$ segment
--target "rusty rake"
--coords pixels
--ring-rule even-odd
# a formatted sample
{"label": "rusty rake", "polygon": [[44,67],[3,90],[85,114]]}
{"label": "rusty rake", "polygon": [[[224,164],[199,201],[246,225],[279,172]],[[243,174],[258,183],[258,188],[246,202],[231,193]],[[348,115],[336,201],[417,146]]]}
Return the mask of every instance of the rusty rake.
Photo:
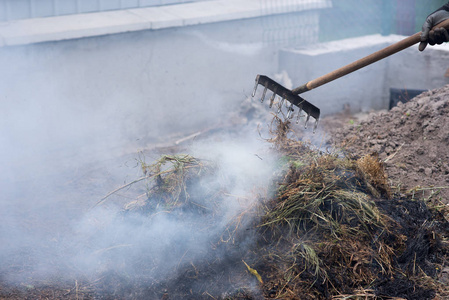
{"label": "rusty rake", "polygon": [[[291,105],[287,105],[287,119],[291,119],[294,112],[294,106],[298,107],[297,123],[299,123],[303,110],[306,114],[305,129],[311,116],[315,119],[314,133],[317,127],[320,114],[320,109],[298,95],[306,92],[367,66],[371,64],[403,50],[421,41],[421,32],[417,33],[389,46],[327,74],[310,81],[303,85],[291,90],[286,88],[268,77],[264,75],[257,75],[255,81],[255,85],[252,97],[256,95],[258,84],[264,87],[260,102],[263,102],[269,89],[272,93],[270,100],[270,109],[278,95],[281,99],[278,105],[278,113],[281,111],[282,107],[287,100]],[[442,27],[449,31],[449,19],[434,26],[432,30]]]}

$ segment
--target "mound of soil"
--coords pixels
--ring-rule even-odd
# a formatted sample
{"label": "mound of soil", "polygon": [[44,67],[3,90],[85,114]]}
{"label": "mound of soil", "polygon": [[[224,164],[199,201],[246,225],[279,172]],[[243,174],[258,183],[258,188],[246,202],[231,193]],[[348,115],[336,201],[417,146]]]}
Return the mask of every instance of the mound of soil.
{"label": "mound of soil", "polygon": [[347,125],[333,133],[331,139],[331,144],[341,147],[350,155],[359,156],[369,153],[376,152],[385,163],[387,173],[392,186],[403,192],[417,193],[426,198],[433,196],[445,203],[449,203],[449,85],[439,89],[425,92],[404,104],[400,103],[388,112],[371,113],[366,120]]}

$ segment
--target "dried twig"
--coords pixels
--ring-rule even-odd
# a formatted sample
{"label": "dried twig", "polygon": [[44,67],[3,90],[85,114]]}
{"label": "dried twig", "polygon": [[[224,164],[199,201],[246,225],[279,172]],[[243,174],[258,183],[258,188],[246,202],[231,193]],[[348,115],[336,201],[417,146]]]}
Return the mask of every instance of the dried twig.
{"label": "dried twig", "polygon": [[137,179],[116,189],[109,193],[104,197],[101,199],[92,207],[90,208],[92,209],[101,204],[104,203],[107,198],[121,190],[132,185],[136,183],[152,177],[153,176],[145,176]]}

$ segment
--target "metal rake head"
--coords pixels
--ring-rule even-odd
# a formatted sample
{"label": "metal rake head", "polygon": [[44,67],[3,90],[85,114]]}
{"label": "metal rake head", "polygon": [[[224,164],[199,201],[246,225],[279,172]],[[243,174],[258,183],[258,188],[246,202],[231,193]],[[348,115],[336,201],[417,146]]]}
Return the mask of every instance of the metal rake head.
{"label": "metal rake head", "polygon": [[261,97],[261,102],[263,102],[266,96],[268,90],[272,91],[272,94],[270,98],[270,108],[273,106],[276,96],[279,96],[281,99],[278,105],[278,113],[280,112],[286,100],[291,104],[287,106],[287,119],[293,118],[294,112],[293,106],[298,107],[298,110],[296,123],[298,124],[302,115],[303,110],[306,114],[305,129],[307,126],[311,115],[315,120],[313,132],[315,132],[317,127],[320,114],[320,109],[312,104],[301,97],[292,93],[292,91],[288,89],[266,76],[262,75],[257,75],[255,82],[255,86],[251,97],[254,97],[256,93],[259,84],[263,86],[264,90]]}

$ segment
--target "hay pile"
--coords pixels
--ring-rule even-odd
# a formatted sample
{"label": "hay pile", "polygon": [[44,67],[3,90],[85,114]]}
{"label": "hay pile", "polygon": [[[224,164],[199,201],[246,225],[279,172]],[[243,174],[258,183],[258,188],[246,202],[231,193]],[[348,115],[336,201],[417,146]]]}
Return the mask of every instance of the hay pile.
{"label": "hay pile", "polygon": [[[322,153],[310,149],[300,142],[288,139],[284,134],[275,139],[276,148],[284,154],[286,169],[280,182],[277,197],[267,202],[261,229],[265,229],[262,250],[264,258],[258,265],[266,271],[265,295],[275,298],[292,299],[390,299],[395,297],[401,299],[434,299],[437,295],[448,298],[449,294],[444,285],[438,281],[438,275],[447,263],[449,226],[441,207],[430,207],[422,201],[399,197],[391,191],[383,164],[375,154],[363,156],[357,160],[331,153]],[[279,120],[281,132],[285,132],[286,124]]]}
{"label": "hay pile", "polygon": [[[142,156],[140,160],[140,165],[144,176],[142,179],[146,180],[146,198],[130,202],[125,206],[125,210],[134,210],[138,209],[156,211],[160,208],[172,210],[177,207],[184,207],[195,203],[191,198],[189,190],[193,184],[200,180],[201,177],[211,176],[215,168],[209,163],[204,162],[187,154],[179,154],[177,155],[163,155],[155,162],[151,164],[147,164]],[[206,195],[199,195],[195,191],[194,196],[199,196],[206,197]]]}

